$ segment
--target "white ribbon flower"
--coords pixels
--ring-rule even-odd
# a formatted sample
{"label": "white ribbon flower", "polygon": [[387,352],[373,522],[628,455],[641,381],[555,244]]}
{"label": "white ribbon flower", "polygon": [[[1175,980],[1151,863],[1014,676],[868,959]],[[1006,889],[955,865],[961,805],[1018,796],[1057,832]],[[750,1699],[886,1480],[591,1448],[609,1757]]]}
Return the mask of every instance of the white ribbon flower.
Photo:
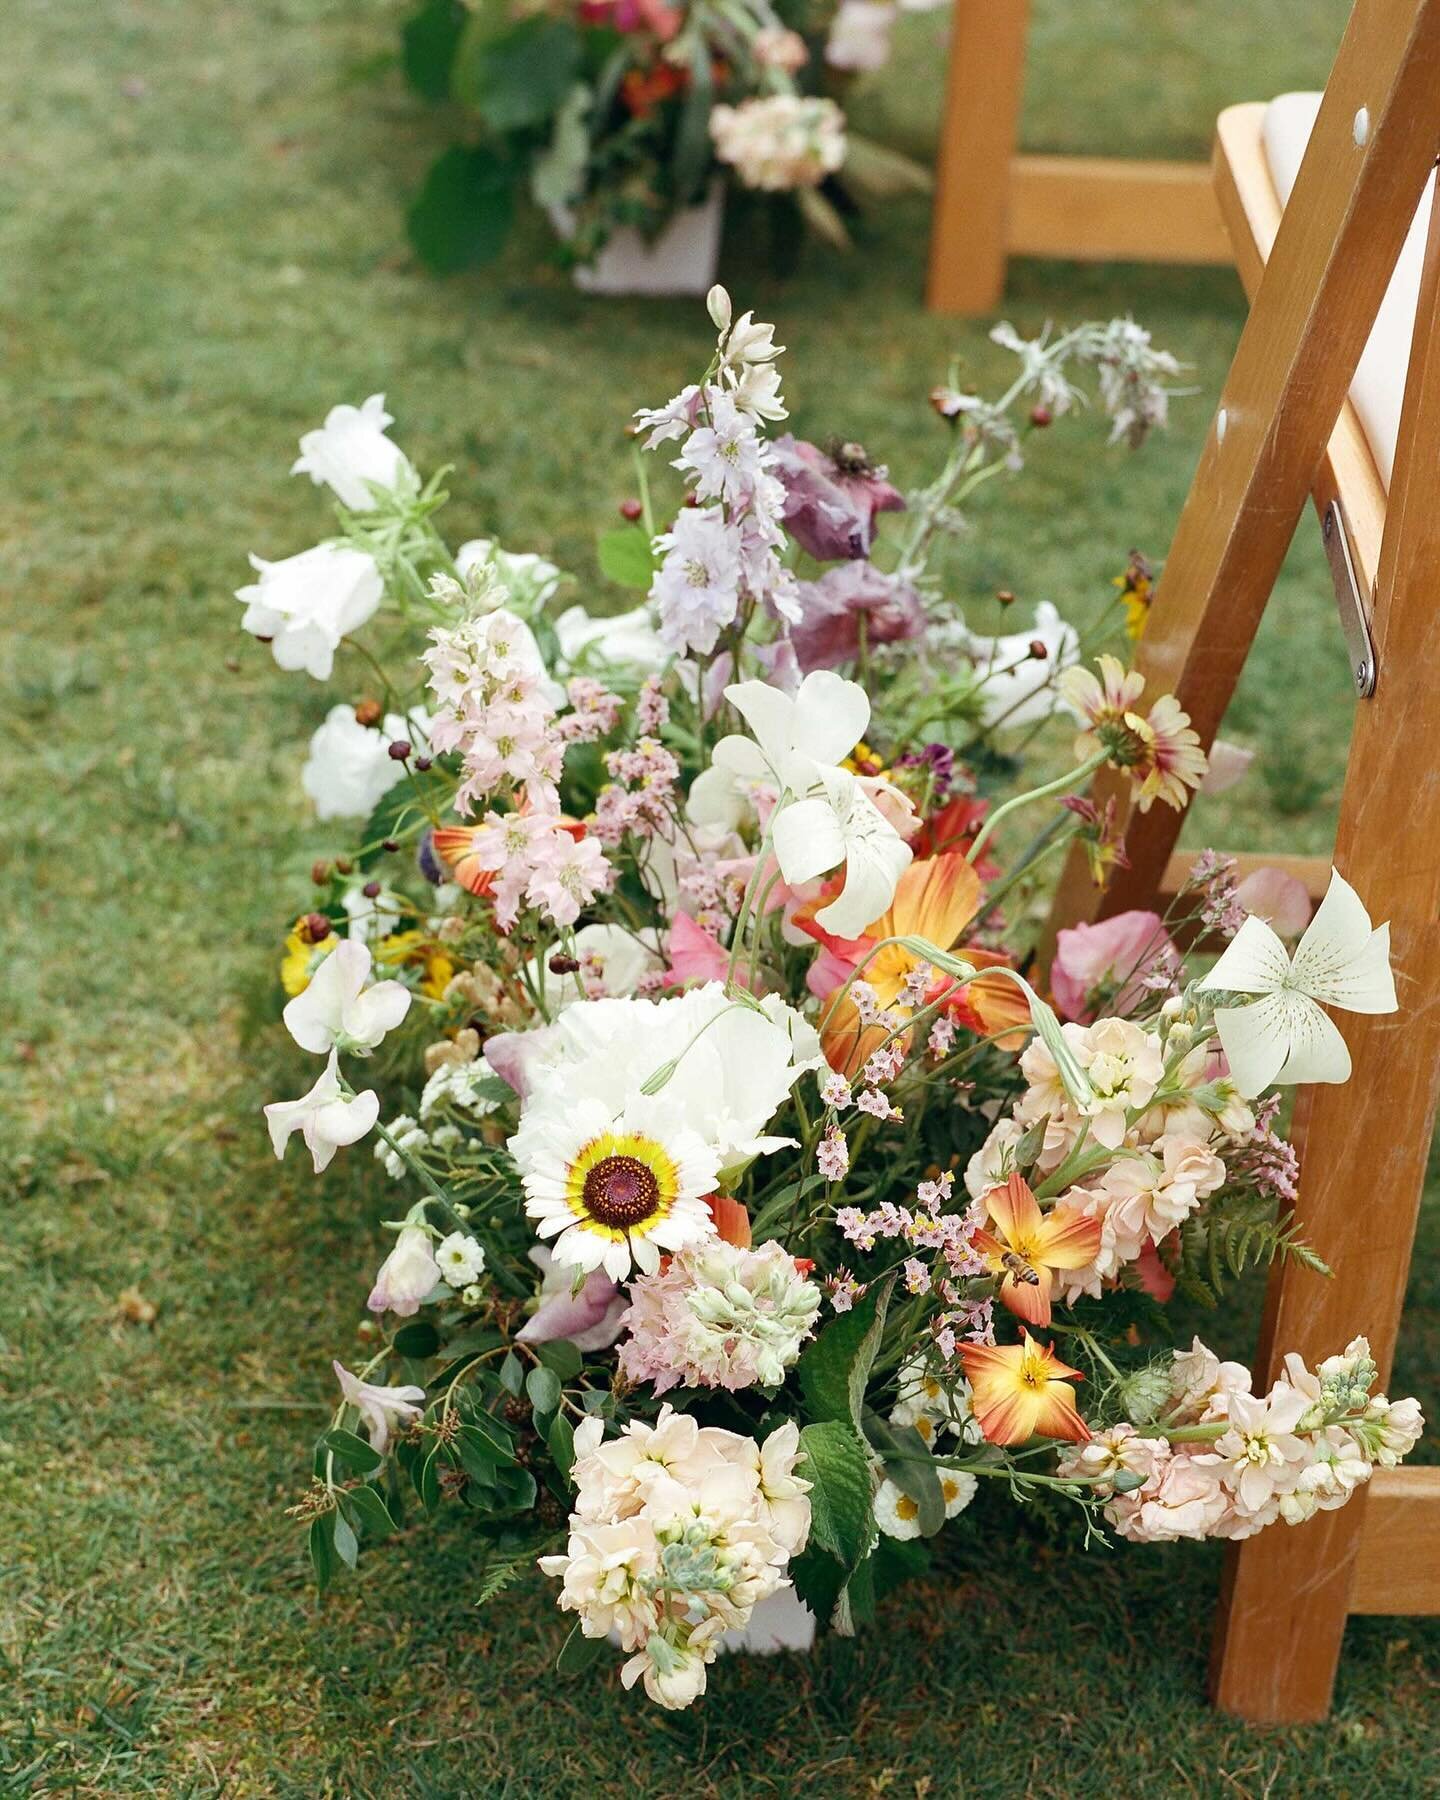
{"label": "white ribbon flower", "polygon": [[808,674],[793,697],[761,681],[729,685],[725,695],[750,727],[755,741],[736,735],[725,738],[714,748],[713,763],[740,785],[770,781],[786,796],[771,828],[774,853],[785,881],[793,888],[845,864],[845,883],[839,896],[816,915],[820,925],[842,937],[857,937],[887,908],[913,853],[854,774],[838,765],[863,737],[870,718],[870,702],[862,687],[825,669]]}
{"label": "white ribbon flower", "polygon": [[374,1089],[350,1096],[343,1094],[337,1068],[337,1052],[332,1048],[324,1071],[310,1092],[297,1101],[272,1103],[263,1108],[276,1158],[283,1158],[291,1135],[299,1129],[312,1156],[315,1173],[323,1172],[335,1155],[336,1148],[355,1143],[372,1129],[378,1117],[379,1099]]}
{"label": "white ribbon flower", "polygon": [[405,1018],[413,996],[402,983],[390,979],[366,988],[373,960],[367,945],[347,937],[326,957],[305,990],[286,1006],[282,1016],[291,1036],[301,1048],[321,1055],[335,1048],[356,1055],[367,1055]]}
{"label": "white ribbon flower", "polygon": [[1258,1095],[1268,1084],[1341,1083],[1351,1074],[1351,1057],[1339,1030],[1321,1008],[1321,1002],[1364,1015],[1392,1012],[1398,1008],[1389,960],[1389,924],[1373,927],[1366,909],[1352,887],[1333,869],[1329,889],[1291,959],[1278,935],[1264,920],[1251,913],[1210,973],[1198,984],[1201,989],[1261,996],[1246,1006],[1216,1008],[1216,1023],[1238,1092],[1246,1098]]}

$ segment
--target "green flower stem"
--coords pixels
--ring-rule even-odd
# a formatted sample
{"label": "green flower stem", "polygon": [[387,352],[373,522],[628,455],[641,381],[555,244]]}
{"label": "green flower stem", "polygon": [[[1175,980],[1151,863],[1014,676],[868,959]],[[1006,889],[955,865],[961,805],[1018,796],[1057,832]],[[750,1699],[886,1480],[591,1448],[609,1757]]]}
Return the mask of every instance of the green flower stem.
{"label": "green flower stem", "polygon": [[1082,784],[1108,760],[1109,751],[1101,749],[1076,768],[1040,787],[1014,797],[989,814],[967,853],[966,859],[972,866],[978,859],[980,852],[1002,819],[1022,807],[1051,796],[1061,794]]}

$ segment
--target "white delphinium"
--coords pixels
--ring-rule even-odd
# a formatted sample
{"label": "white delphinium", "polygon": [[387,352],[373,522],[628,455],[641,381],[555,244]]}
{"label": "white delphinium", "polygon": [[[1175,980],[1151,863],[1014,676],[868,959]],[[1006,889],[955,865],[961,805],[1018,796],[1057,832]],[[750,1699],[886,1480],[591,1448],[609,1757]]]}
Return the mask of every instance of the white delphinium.
{"label": "white delphinium", "polygon": [[402,1114],[390,1121],[385,1128],[388,1140],[383,1139],[377,1142],[374,1153],[376,1158],[390,1177],[397,1180],[405,1176],[408,1165],[402,1152],[417,1153],[425,1148],[429,1141],[428,1134],[413,1117]]}

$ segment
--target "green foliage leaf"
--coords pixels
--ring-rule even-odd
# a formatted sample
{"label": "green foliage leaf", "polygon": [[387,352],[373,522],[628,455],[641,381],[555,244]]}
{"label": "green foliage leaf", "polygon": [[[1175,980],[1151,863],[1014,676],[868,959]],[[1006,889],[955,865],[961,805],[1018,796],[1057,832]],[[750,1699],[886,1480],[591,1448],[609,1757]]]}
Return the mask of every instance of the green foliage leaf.
{"label": "green foliage leaf", "polygon": [[802,1554],[790,1560],[788,1571],[798,1596],[818,1619],[828,1623],[832,1619],[846,1584],[847,1572],[833,1556],[821,1549],[813,1537]]}
{"label": "green foliage leaf", "polygon": [[333,1521],[333,1539],[335,1551],[342,1562],[352,1570],[358,1565],[359,1546],[357,1536],[342,1511],[337,1509],[331,1516]]}
{"label": "green foliage leaf", "polygon": [[575,1344],[565,1339],[559,1339],[533,1346],[540,1361],[564,1382],[572,1380],[579,1375],[583,1366],[583,1356]]}
{"label": "green foliage leaf", "polygon": [[357,1527],[363,1528],[368,1536],[378,1538],[390,1535],[398,1528],[378,1490],[368,1485],[345,1490],[340,1499],[341,1509]]}
{"label": "green foliage leaf", "polygon": [[815,1545],[835,1558],[844,1570],[854,1570],[869,1552],[874,1533],[869,1459],[864,1443],[848,1422],[829,1420],[805,1425],[799,1437],[805,1462],[799,1473],[811,1482],[812,1534]]}
{"label": "green foliage leaf", "polygon": [[698,32],[694,38],[690,61],[690,84],[676,134],[672,168],[675,198],[683,206],[701,198],[712,164],[712,151],[709,125],[714,96],[710,43]]}
{"label": "green foliage leaf", "polygon": [[456,49],[470,15],[462,0],[426,0],[402,28],[402,67],[411,86],[425,98],[441,102],[450,97],[452,68]]}
{"label": "green foliage leaf", "polygon": [[601,534],[597,542],[598,563],[605,577],[620,586],[649,592],[656,565],[650,540],[642,528],[635,526],[621,526]]}
{"label": "green foliage leaf", "polygon": [[944,1498],[939,1476],[928,1446],[913,1426],[892,1426],[872,1411],[866,1411],[864,1422],[866,1436],[882,1458],[886,1474],[919,1508],[918,1523],[922,1536],[933,1536],[945,1523]]}
{"label": "green foliage leaf", "polygon": [[569,1420],[561,1413],[557,1413],[546,1431],[546,1441],[556,1466],[568,1483],[575,1459],[574,1432]]}
{"label": "green foliage leaf", "polygon": [[527,1511],[534,1505],[537,1495],[537,1486],[534,1476],[526,1469],[516,1466],[496,1468],[494,1472],[494,1511]]}
{"label": "green foliage leaf", "polygon": [[[487,148],[454,146],[442,153],[428,173],[421,191],[409,211],[407,223],[412,246],[425,265],[438,274],[449,274],[490,263],[500,255],[513,224],[517,175],[514,165]],[[390,790],[402,807],[414,798],[407,781]]]}
{"label": "green foliage leaf", "polygon": [[484,1445],[487,1456],[491,1461],[512,1464],[516,1461],[513,1451],[513,1436],[503,1423],[487,1412],[475,1410],[458,1434],[463,1442],[468,1436],[477,1439]]}
{"label": "green foliage leaf", "polygon": [[401,1355],[412,1359],[421,1360],[431,1357],[439,1350],[441,1341],[439,1333],[434,1324],[425,1320],[416,1320],[408,1323],[397,1330],[393,1342],[395,1350]]}
{"label": "green foliage leaf", "polygon": [[607,1640],[603,1637],[589,1638],[584,1636],[578,1621],[572,1628],[557,1658],[556,1668],[558,1673],[567,1676],[581,1675],[596,1662],[606,1647]]}
{"label": "green foliage leaf", "polygon": [[314,1519],[309,1527],[308,1538],[308,1551],[318,1590],[323,1594],[333,1577],[335,1566],[333,1542],[333,1513],[326,1513]]}
{"label": "green foliage leaf", "polygon": [[542,126],[561,109],[581,71],[582,45],[578,29],[564,20],[537,16],[525,19],[496,35],[482,16],[475,29],[466,29],[455,58],[451,85],[456,98],[476,109],[487,128],[502,134]]}
{"label": "green foliage leaf", "polygon": [[561,1381],[553,1370],[542,1365],[531,1368],[526,1377],[526,1392],[536,1415],[547,1415],[555,1413],[559,1406],[561,1394]]}
{"label": "green foliage leaf", "polygon": [[509,1351],[500,1366],[499,1376],[502,1387],[513,1396],[518,1398],[524,1390],[525,1367],[514,1352]]}
{"label": "green foliage leaf", "polygon": [[864,1389],[883,1335],[886,1312],[897,1274],[893,1271],[882,1281],[873,1285],[854,1309],[830,1322],[802,1354],[795,1368],[809,1415],[815,1421],[836,1420],[849,1423],[861,1434]]}
{"label": "green foliage leaf", "polygon": [[534,1556],[524,1555],[512,1558],[492,1561],[485,1570],[481,1578],[475,1601],[477,1607],[485,1604],[514,1583],[534,1567]]}
{"label": "green foliage leaf", "polygon": [[[402,835],[407,825],[423,812],[426,802],[438,816],[446,810],[454,790],[454,778],[435,766],[427,772],[416,772],[412,765],[410,777],[397,783],[387,791],[372,810],[364,828],[363,841],[365,847],[357,858],[360,869],[371,869],[387,854],[380,847],[384,841]],[[343,907],[337,904],[337,922],[343,922]]]}
{"label": "green foliage leaf", "polygon": [[435,1445],[423,1458],[418,1467],[418,1473],[413,1476],[420,1501],[427,1512],[434,1511],[438,1507],[440,1499],[439,1470],[439,1446]]}
{"label": "green foliage leaf", "polygon": [[1180,1235],[1181,1251],[1176,1283],[1189,1298],[1214,1307],[1230,1282],[1241,1277],[1248,1269],[1269,1265],[1278,1259],[1291,1260],[1325,1277],[1333,1271],[1299,1235],[1299,1224],[1291,1218],[1278,1218],[1274,1201],[1248,1193],[1218,1196],[1184,1222]]}
{"label": "green foliage leaf", "polygon": [[321,1441],[325,1448],[334,1455],[335,1460],[347,1468],[363,1475],[373,1474],[383,1466],[383,1457],[365,1440],[350,1431],[336,1427],[326,1432]]}

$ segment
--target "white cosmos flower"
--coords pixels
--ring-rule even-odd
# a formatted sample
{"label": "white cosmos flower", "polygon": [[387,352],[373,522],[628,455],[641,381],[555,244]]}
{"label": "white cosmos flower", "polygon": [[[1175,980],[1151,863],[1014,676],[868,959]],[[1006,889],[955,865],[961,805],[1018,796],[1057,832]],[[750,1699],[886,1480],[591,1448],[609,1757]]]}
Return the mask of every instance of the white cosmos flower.
{"label": "white cosmos flower", "polygon": [[288,671],[303,670],[317,680],[327,680],[332,673],[334,656],[342,640],[365,624],[380,606],[384,583],[374,559],[365,552],[343,544],[328,541],[273,563],[253,555],[249,558],[260,579],[236,590],[236,597],[247,604],[241,627],[260,639],[269,641],[277,666]]}
{"label": "white cosmos flower", "polygon": [[317,485],[328,485],[346,507],[354,511],[370,511],[375,505],[371,484],[392,490],[415,478],[407,458],[384,433],[394,419],[385,411],[383,394],[368,397],[360,408],[345,404],[331,408],[322,427],[304,434],[300,440],[300,455],[292,466],[292,474],[308,473]]}
{"label": "white cosmos flower", "polygon": [[793,697],[755,680],[726,687],[726,697],[750,727],[754,741],[737,735],[722,739],[712,759],[740,788],[765,781],[780,789],[783,801],[772,822],[772,840],[777,862],[788,885],[795,887],[846,864],[845,882],[839,897],[817,913],[818,923],[840,936],[856,937],[887,908],[912,852],[853,773],[838,766],[865,734],[871,707],[863,688],[825,669],[808,674]]}
{"label": "white cosmos flower", "polygon": [[1345,1082],[1351,1073],[1351,1058],[1340,1032],[1321,1008],[1321,1002],[1365,1015],[1392,1012],[1398,1008],[1389,960],[1389,924],[1375,928],[1355,890],[1333,869],[1329,889],[1291,959],[1277,933],[1260,917],[1250,914],[1211,972],[1199,983],[1200,989],[1260,996],[1245,1006],[1216,1008],[1216,1023],[1238,1092],[1248,1099],[1272,1083]]}
{"label": "white cosmos flower", "polygon": [[526,1212],[542,1238],[552,1239],[555,1263],[588,1272],[601,1268],[617,1282],[636,1269],[652,1275],[659,1267],[661,1252],[679,1251],[715,1235],[715,1225],[703,1197],[719,1186],[719,1156],[685,1122],[679,1108],[660,1097],[634,1096],[617,1118],[601,1099],[580,1099],[553,1090],[527,1105],[519,1132],[509,1141],[526,1192]]}
{"label": "white cosmos flower", "polygon": [[347,937],[324,959],[306,989],[287,1004],[282,1015],[288,1031],[300,1047],[321,1055],[335,1048],[357,1055],[369,1054],[405,1018],[413,996],[399,981],[387,980],[366,988],[372,961],[368,946]]}
{"label": "white cosmos flower", "polygon": [[659,1069],[672,1069],[659,1095],[718,1157],[722,1174],[734,1174],[757,1156],[791,1145],[792,1139],[767,1135],[765,1129],[803,1073],[821,1066],[823,1058],[815,1028],[777,996],[767,997],[760,1010],[729,998],[722,982],[709,982],[666,1000],[607,999],[579,1002],[566,1008],[552,1026],[536,1034],[535,1053],[527,1068],[528,1096],[522,1113],[521,1136],[526,1138],[532,1107],[596,1099],[617,1119]]}
{"label": "white cosmos flower", "polygon": [[322,1172],[332,1160],[337,1148],[355,1143],[372,1129],[378,1117],[379,1100],[375,1090],[366,1090],[350,1098],[343,1095],[337,1067],[337,1052],[332,1048],[324,1070],[310,1092],[297,1101],[272,1103],[263,1108],[276,1158],[283,1158],[291,1135],[298,1130],[311,1153],[316,1174]]}

